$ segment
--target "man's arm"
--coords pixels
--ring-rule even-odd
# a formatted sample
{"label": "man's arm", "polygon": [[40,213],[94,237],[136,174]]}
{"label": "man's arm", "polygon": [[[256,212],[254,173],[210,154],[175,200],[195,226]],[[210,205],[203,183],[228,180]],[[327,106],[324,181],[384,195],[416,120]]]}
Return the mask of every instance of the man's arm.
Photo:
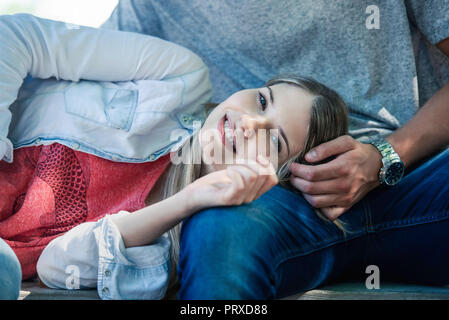
{"label": "man's arm", "polygon": [[[387,139],[392,145],[401,158],[406,167],[411,165],[423,158],[449,146],[449,82],[444,87],[439,90],[417,113],[410,121],[390,135]],[[449,57],[449,37],[439,43],[437,47]]]}
{"label": "man's arm", "polygon": [[[325,164],[314,166],[309,166],[295,163],[291,165],[292,176],[290,181],[298,190],[302,192],[306,200],[314,207],[321,208],[323,212],[329,219],[334,220],[363,198],[369,192],[380,185],[378,175],[380,169],[382,165],[380,154],[376,148],[369,144],[363,144],[348,136],[343,136],[315,148],[306,155],[306,160],[312,163],[317,162],[332,156],[337,156],[336,159]],[[406,168],[429,156],[449,146],[449,82],[435,93],[433,97],[425,103],[410,121],[390,135],[387,139],[401,158]],[[449,38],[437,43],[437,47],[449,57]]]}

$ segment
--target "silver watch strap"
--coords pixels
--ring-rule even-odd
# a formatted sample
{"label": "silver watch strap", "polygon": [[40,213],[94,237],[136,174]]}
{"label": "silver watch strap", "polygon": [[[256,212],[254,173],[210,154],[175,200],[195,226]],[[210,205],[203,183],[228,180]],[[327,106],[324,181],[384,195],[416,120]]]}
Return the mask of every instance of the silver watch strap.
{"label": "silver watch strap", "polygon": [[385,179],[386,169],[390,164],[399,162],[403,165],[402,161],[392,146],[389,142],[382,138],[379,138],[369,143],[375,146],[377,150],[381,153],[382,159],[382,163],[383,165],[379,173],[379,180],[382,184],[386,184]]}
{"label": "silver watch strap", "polygon": [[399,156],[394,149],[390,143],[384,139],[377,139],[370,144],[372,144],[378,149],[382,156],[383,160],[386,158],[390,160],[401,160]]}

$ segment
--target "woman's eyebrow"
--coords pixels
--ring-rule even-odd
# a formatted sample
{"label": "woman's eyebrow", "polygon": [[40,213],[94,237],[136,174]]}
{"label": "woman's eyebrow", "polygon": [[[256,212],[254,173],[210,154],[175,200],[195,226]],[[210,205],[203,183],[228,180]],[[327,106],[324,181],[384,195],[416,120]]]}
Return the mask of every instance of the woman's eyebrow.
{"label": "woman's eyebrow", "polygon": [[[287,148],[287,156],[290,154],[290,150],[288,140],[286,137],[284,130],[279,126],[278,125],[278,129],[280,133],[286,144]],[[272,106],[274,106],[274,97],[272,89],[270,86],[266,86],[269,91],[270,101]]]}
{"label": "woman's eyebrow", "polygon": [[270,101],[272,105],[274,102],[274,98],[272,90],[270,86],[267,86],[268,91],[269,89]]}

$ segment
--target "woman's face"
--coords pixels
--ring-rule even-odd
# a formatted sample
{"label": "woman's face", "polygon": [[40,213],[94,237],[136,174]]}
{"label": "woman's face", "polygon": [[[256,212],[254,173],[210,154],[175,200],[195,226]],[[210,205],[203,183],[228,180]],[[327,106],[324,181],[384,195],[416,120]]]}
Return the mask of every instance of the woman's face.
{"label": "woman's face", "polygon": [[209,115],[200,131],[200,142],[205,173],[225,169],[228,165],[238,163],[237,159],[245,161],[249,159],[255,161],[257,155],[261,155],[270,160],[276,169],[289,159],[299,153],[304,146],[308,127],[313,96],[298,86],[283,83],[257,89],[251,89],[239,91],[217,106]]}

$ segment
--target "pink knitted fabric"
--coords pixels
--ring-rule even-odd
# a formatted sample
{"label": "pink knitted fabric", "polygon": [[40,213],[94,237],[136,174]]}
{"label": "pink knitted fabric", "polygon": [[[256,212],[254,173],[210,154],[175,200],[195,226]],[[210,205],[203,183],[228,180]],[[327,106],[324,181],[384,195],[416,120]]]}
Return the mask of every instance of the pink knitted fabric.
{"label": "pink knitted fabric", "polygon": [[36,263],[42,251],[49,242],[82,222],[98,220],[107,214],[114,214],[122,210],[135,211],[145,206],[145,198],[170,161],[169,154],[153,162],[136,164],[115,162],[77,151],[62,145],[55,143],[48,146],[30,147],[14,150],[14,163],[0,162],[0,237],[11,246],[21,263],[23,279],[33,278],[36,274]]}

